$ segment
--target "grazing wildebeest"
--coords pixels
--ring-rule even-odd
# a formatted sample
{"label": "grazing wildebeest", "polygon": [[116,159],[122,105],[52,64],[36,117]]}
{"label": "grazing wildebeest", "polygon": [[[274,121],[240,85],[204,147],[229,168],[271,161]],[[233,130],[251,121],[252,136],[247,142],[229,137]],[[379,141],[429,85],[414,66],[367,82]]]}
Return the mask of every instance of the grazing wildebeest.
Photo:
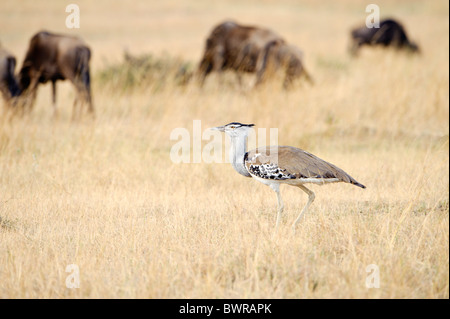
{"label": "grazing wildebeest", "polygon": [[19,96],[20,91],[14,72],[15,72],[16,60],[14,56],[12,55],[0,45],[0,91],[5,100],[7,104],[11,103],[12,98]]}
{"label": "grazing wildebeest", "polygon": [[352,30],[351,34],[352,42],[350,50],[353,55],[357,54],[360,47],[364,45],[368,45],[370,46],[374,45],[391,46],[400,49],[406,49],[412,52],[419,52],[419,48],[417,44],[409,40],[403,26],[398,22],[393,19],[385,19],[380,22],[379,28],[367,28],[367,26],[360,27]]}
{"label": "grazing wildebeest", "polygon": [[89,64],[91,53],[89,48],[79,37],[55,34],[44,31],[38,33],[31,38],[26,56],[19,74],[19,83],[25,99],[25,105],[32,107],[36,94],[38,84],[51,81],[52,85],[52,101],[55,115],[57,114],[56,101],[56,81],[68,79],[74,84],[77,92],[73,107],[73,118],[76,117],[78,101],[82,103],[78,111],[80,114],[83,103],[88,103],[88,110],[93,116],[94,110],[91,96]]}
{"label": "grazing wildebeest", "polygon": [[243,26],[231,21],[227,21],[220,24],[213,29],[206,41],[206,47],[198,69],[198,74],[202,83],[203,83],[207,75],[213,72],[219,72],[229,69],[237,71],[238,77],[240,72],[256,73],[257,77],[256,84],[261,83],[263,79],[267,77],[267,68],[270,66],[286,66],[286,77],[285,84],[292,81],[295,77],[299,77],[302,73],[307,74],[302,65],[301,56],[298,49],[292,46],[288,46],[283,38],[274,32],[270,30],[252,26]]}
{"label": "grazing wildebeest", "polygon": [[303,66],[303,52],[295,46],[275,41],[267,44],[264,50],[264,54],[260,62],[261,66],[258,67],[257,74],[257,84],[264,80],[264,78],[268,77],[270,73],[276,72],[276,70],[281,69],[285,71],[285,76],[283,86],[286,88],[292,85],[293,81],[303,75],[310,83],[314,82]]}

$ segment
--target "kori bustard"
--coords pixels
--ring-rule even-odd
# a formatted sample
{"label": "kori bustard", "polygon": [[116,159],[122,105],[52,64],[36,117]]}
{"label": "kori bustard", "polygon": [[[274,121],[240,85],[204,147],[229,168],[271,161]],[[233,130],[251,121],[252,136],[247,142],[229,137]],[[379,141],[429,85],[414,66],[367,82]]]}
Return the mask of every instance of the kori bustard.
{"label": "kori bustard", "polygon": [[234,169],[240,174],[247,177],[251,177],[268,186],[277,193],[278,205],[275,233],[279,227],[280,219],[284,206],[280,192],[280,185],[285,184],[296,186],[303,190],[308,196],[308,201],[292,225],[293,231],[303,215],[314,200],[315,196],[314,192],[304,186],[307,183],[312,183],[320,185],[338,182],[346,182],[362,188],[367,188],[341,169],[301,149],[289,146],[273,146],[261,147],[247,152],[247,137],[251,128],[255,124],[242,124],[237,122],[233,122],[222,126],[212,128],[226,133],[231,138],[230,157],[230,161]]}

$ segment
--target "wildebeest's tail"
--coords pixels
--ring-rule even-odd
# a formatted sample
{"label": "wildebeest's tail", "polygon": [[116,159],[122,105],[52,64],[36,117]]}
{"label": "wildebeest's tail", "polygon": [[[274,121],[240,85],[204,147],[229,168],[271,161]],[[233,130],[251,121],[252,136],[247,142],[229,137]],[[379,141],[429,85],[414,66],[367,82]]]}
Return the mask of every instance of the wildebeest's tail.
{"label": "wildebeest's tail", "polygon": [[90,76],[89,63],[91,55],[91,52],[89,48],[84,46],[80,46],[76,48],[76,53],[75,55],[76,59],[75,64],[76,62],[76,74],[79,79],[80,83],[83,87],[83,91],[84,97],[87,101],[89,105],[89,109],[91,112],[93,111],[91,93],[91,81]]}
{"label": "wildebeest's tail", "polygon": [[90,54],[91,56],[90,50],[86,47],[77,47],[76,50],[76,72],[77,76],[79,76],[81,81],[85,86],[87,89],[90,88],[90,79],[89,66]]}

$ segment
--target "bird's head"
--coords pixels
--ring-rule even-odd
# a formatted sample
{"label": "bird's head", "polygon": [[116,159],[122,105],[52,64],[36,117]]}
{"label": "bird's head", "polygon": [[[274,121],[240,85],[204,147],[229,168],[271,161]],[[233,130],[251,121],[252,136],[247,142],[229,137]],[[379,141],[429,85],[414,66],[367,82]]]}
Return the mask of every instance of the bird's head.
{"label": "bird's head", "polygon": [[231,137],[246,136],[248,136],[250,129],[255,125],[253,124],[244,124],[236,122],[232,122],[228,124],[225,124],[227,125],[212,128],[212,130],[217,130],[223,132],[224,132]]}

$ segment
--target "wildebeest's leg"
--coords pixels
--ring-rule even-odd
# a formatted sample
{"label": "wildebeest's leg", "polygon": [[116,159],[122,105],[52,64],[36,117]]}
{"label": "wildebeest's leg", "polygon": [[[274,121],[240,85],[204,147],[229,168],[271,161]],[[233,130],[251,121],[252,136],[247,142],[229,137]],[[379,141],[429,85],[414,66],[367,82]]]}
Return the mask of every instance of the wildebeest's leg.
{"label": "wildebeest's leg", "polygon": [[81,80],[79,75],[72,80],[72,82],[75,87],[75,96],[73,105],[72,116],[72,121],[74,121],[79,118],[80,109],[82,106],[82,100],[85,100],[83,95],[83,99],[81,99],[82,97],[81,96],[84,92],[84,87]]}
{"label": "wildebeest's leg", "polygon": [[224,62],[224,50],[222,46],[218,46],[209,50],[205,54],[200,64],[198,71],[201,86],[203,85],[206,78],[211,72],[221,72]]}
{"label": "wildebeest's leg", "polygon": [[198,74],[199,82],[202,87],[203,85],[207,75],[212,71],[212,63],[206,57],[204,58],[203,58],[199,66],[197,74]]}
{"label": "wildebeest's leg", "polygon": [[222,72],[224,65],[225,61],[224,52],[225,54],[225,49],[221,46],[217,46],[214,51],[213,55],[212,68],[211,72],[215,72],[219,74],[220,76],[220,80],[222,83]]}
{"label": "wildebeest's leg", "polygon": [[53,112],[53,116],[56,117],[58,116],[58,112],[56,102],[56,80],[52,80],[52,102]]}
{"label": "wildebeest's leg", "polygon": [[75,121],[77,118],[77,109],[78,109],[80,108],[76,106],[79,104],[79,96],[78,91],[77,93],[74,100],[72,114],[72,121]]}
{"label": "wildebeest's leg", "polygon": [[314,80],[313,78],[305,68],[303,68],[303,73],[305,77],[306,80],[312,85],[314,85]]}
{"label": "wildebeest's leg", "polygon": [[225,48],[224,50],[223,46],[217,46],[213,52],[213,60],[212,71],[219,72],[221,72],[224,64],[225,58],[224,59]]}
{"label": "wildebeest's leg", "polygon": [[89,73],[85,74],[81,74],[81,76],[76,77],[72,82],[75,87],[76,92],[73,106],[72,119],[73,120],[80,118],[84,108],[84,104],[88,103],[88,112],[93,116],[95,116],[94,110],[92,102],[90,86]]}
{"label": "wildebeest's leg", "polygon": [[84,106],[87,102],[88,103],[89,111],[93,112],[90,108],[91,106],[88,92],[84,85],[78,82],[77,84],[76,82],[76,96],[74,102],[73,109],[72,120],[80,119],[82,115]]}
{"label": "wildebeest's leg", "polygon": [[293,85],[295,80],[302,76],[304,72],[303,73],[304,70],[302,66],[296,65],[290,65],[289,63],[285,63],[286,65],[284,66],[285,70],[285,77],[283,83],[283,88],[287,90],[288,89],[290,89]]}
{"label": "wildebeest's leg", "polygon": [[95,117],[95,112],[92,100],[92,97],[91,92],[89,87],[87,94],[87,100],[88,106],[88,110],[92,117]]}
{"label": "wildebeest's leg", "polygon": [[281,44],[279,41],[275,40],[270,42],[266,45],[262,51],[258,56],[256,64],[256,80],[255,87],[260,85],[265,79],[267,76],[269,64],[269,60],[271,60],[273,65],[275,51],[279,46]]}
{"label": "wildebeest's leg", "polygon": [[32,109],[34,105],[36,98],[37,92],[38,80],[39,76],[34,76],[36,77],[33,77],[25,95],[24,96],[23,107],[23,111],[26,112],[30,112]]}
{"label": "wildebeest's leg", "polygon": [[292,87],[294,78],[290,74],[286,74],[285,77],[284,81],[283,82],[283,88],[287,90],[288,89]]}
{"label": "wildebeest's leg", "polygon": [[284,78],[283,87],[285,89],[290,89],[293,85],[295,80],[300,78],[305,76],[305,80],[309,82],[313,86],[314,82],[312,78],[303,66],[302,64],[298,64],[290,65],[288,64],[286,67],[285,80]]}
{"label": "wildebeest's leg", "polygon": [[242,88],[242,73],[238,71],[236,72],[236,76],[237,78],[239,87]]}
{"label": "wildebeest's leg", "polygon": [[91,115],[94,115],[94,108],[92,103],[91,92],[90,73],[89,66],[90,54],[90,50],[86,48],[82,47],[77,48],[76,59],[76,66],[72,80],[77,92],[77,96],[74,102],[74,106],[72,118],[74,119],[77,118],[77,109],[78,107],[79,118],[82,112],[83,106],[86,102],[88,105],[88,110]]}
{"label": "wildebeest's leg", "polygon": [[82,90],[84,97],[84,101],[88,103],[88,112],[93,116],[95,116],[94,108],[93,106],[91,92],[90,77],[90,73],[88,69],[83,72],[81,76],[82,82],[82,86],[81,90]]}
{"label": "wildebeest's leg", "polygon": [[260,54],[257,61],[256,68],[256,78],[255,87],[259,85],[263,82],[267,68],[267,52],[263,53],[265,54]]}
{"label": "wildebeest's leg", "polygon": [[255,87],[256,87],[262,84],[266,78],[267,76],[268,70],[267,55],[265,55],[257,65],[256,72],[256,78]]}

